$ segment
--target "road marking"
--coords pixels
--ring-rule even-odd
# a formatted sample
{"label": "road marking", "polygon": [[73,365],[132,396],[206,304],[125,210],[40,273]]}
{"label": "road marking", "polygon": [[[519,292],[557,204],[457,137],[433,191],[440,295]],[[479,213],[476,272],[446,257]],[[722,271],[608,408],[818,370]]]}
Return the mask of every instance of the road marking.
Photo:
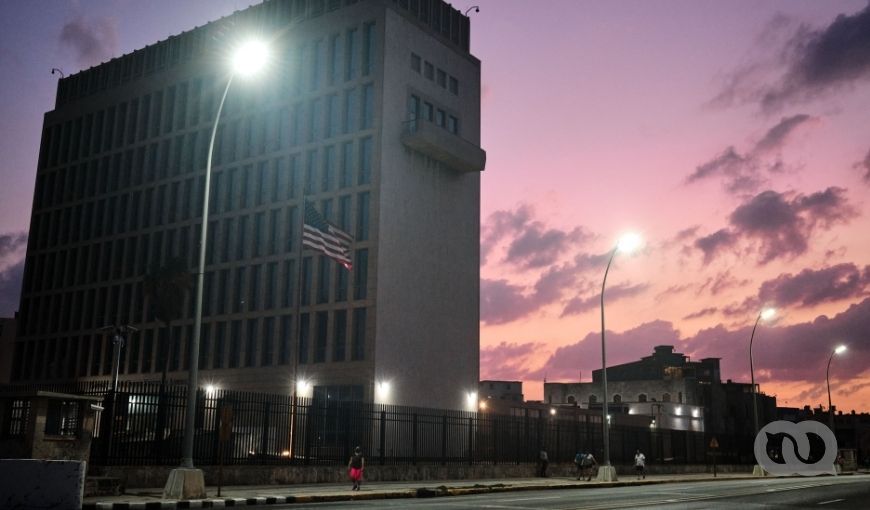
{"label": "road marking", "polygon": [[844,499],[840,498],[842,499],[828,500],[830,501],[819,502],[818,505],[823,505],[838,502],[846,500]]}
{"label": "road marking", "polygon": [[526,501],[537,500],[561,499],[561,496],[548,496],[544,497],[530,497],[522,498],[502,499],[494,500],[495,503],[510,502]]}

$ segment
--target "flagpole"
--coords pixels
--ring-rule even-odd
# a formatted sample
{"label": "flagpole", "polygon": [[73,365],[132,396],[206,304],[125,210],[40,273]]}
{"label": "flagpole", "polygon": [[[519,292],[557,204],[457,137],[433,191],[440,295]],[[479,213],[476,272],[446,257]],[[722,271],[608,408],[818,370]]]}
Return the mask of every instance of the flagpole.
{"label": "flagpole", "polygon": [[297,253],[296,297],[295,302],[295,322],[294,335],[291,344],[293,348],[292,356],[294,364],[293,368],[291,421],[290,426],[290,442],[289,449],[291,453],[291,460],[295,460],[295,447],[298,401],[298,392],[299,340],[301,329],[301,308],[302,286],[302,266],[304,219],[306,195],[306,181],[305,176],[301,174],[301,198],[299,208],[299,229],[297,239],[298,244]]}

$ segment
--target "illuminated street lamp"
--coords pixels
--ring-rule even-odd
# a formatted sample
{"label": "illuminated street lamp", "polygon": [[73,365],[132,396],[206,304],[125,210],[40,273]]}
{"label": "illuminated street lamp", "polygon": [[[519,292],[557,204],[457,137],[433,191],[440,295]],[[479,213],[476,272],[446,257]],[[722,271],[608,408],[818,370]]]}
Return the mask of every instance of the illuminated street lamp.
{"label": "illuminated street lamp", "polygon": [[[183,456],[180,468],[186,470],[194,470],[193,452],[195,429],[199,349],[202,319],[203,283],[206,255],[210,183],[214,144],[224,103],[233,80],[237,76],[243,77],[253,75],[263,68],[268,59],[268,51],[265,43],[252,41],[239,46],[233,54],[231,71],[217,109],[208,147],[203,195],[202,222],[200,236],[199,262],[196,277],[195,321],[189,357],[191,361],[190,365],[187,395],[187,410],[185,418],[185,430],[183,442]],[[170,474],[170,478],[164,493],[171,495],[180,491],[182,498],[188,499],[197,495],[205,496],[204,485],[198,481],[193,481],[194,492],[190,493],[186,479],[179,484],[173,476],[187,477],[182,473],[177,475]],[[202,481],[202,472],[198,471],[195,477]]]}
{"label": "illuminated street lamp", "polygon": [[388,399],[390,394],[391,389],[391,385],[389,381],[380,381],[376,383],[375,388],[376,402],[384,404],[388,403]]}
{"label": "illuminated street lamp", "polygon": [[773,308],[765,308],[760,311],[758,315],[751,333],[749,350],[751,378],[751,385],[753,401],[753,416],[754,432],[757,436],[759,429],[758,418],[757,399],[756,394],[757,394],[754,376],[754,369],[752,352],[752,348],[755,332],[759,322],[761,319],[768,320],[772,318],[776,314],[776,310]]}
{"label": "illuminated street lamp", "polygon": [[829,375],[831,363],[833,358],[835,354],[841,354],[847,350],[847,347],[844,345],[840,345],[835,348],[832,352],[830,356],[827,364],[826,375],[826,379],[828,396],[829,404],[829,427],[833,433],[835,429],[830,387]]}
{"label": "illuminated street lamp", "polygon": [[639,235],[634,233],[627,233],[620,238],[611,252],[605,272],[601,292],[601,336],[603,401],[602,410],[604,452],[603,459],[603,468],[599,473],[599,480],[610,481],[616,480],[616,471],[610,464],[609,434],[608,395],[607,386],[605,328],[604,295],[607,276],[612,262],[617,252],[631,253],[641,245],[642,241]]}
{"label": "illuminated street lamp", "polygon": [[[754,336],[758,324],[761,319],[768,320],[774,317],[777,311],[773,308],[764,308],[759,312],[751,333],[749,351],[751,379],[752,403],[753,417],[754,433],[757,437],[759,430],[757,400],[757,394],[754,376],[754,369],[752,351]],[[753,476],[764,476],[764,469],[757,463],[753,470]]]}

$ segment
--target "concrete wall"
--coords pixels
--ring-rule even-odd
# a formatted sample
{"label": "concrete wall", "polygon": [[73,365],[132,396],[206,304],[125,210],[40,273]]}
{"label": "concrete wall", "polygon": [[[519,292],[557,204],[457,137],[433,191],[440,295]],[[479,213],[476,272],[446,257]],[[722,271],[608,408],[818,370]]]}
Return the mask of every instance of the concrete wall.
{"label": "concrete wall", "polygon": [[25,459],[17,460],[5,459],[0,461],[0,508],[22,510],[52,509],[57,510],[79,510],[82,504],[86,466],[86,462],[76,461],[58,461]]}
{"label": "concrete wall", "polygon": [[[474,465],[461,464],[446,466],[430,465],[366,466],[364,477],[367,482],[494,479],[524,478],[535,477],[536,466],[532,464]],[[242,466],[225,466],[223,472],[223,485],[286,485],[320,483],[340,483],[348,481],[346,467]],[[129,489],[163,487],[168,477],[172,467],[113,466],[100,469],[103,475],[120,478]],[[648,465],[647,474],[675,474],[712,473],[712,465]],[[572,463],[550,464],[548,472],[551,476],[560,477],[576,476],[576,468]],[[752,465],[719,465],[716,470],[721,473],[751,473]],[[217,467],[211,466],[203,468],[207,486],[217,486]],[[629,465],[616,466],[619,474],[626,476],[634,473],[634,467]]]}
{"label": "concrete wall", "polygon": [[[433,159],[406,148],[399,139],[406,126],[409,96],[414,94],[460,117],[460,137],[478,146],[480,139],[480,67],[475,58],[459,53],[434,36],[423,33],[412,21],[387,8],[383,41],[384,49],[381,132],[379,156],[378,227],[376,333],[376,378],[392,381],[392,394],[387,403],[458,409],[466,407],[466,394],[477,390],[479,378],[479,253],[480,173],[457,173]],[[411,69],[411,51],[459,79],[459,95],[454,95]]]}

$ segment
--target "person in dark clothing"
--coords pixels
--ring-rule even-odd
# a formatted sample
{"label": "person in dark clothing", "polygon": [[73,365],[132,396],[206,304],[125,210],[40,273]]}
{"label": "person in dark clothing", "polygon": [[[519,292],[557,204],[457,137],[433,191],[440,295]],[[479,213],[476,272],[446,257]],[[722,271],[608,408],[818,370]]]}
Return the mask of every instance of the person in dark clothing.
{"label": "person in dark clothing", "polygon": [[353,483],[352,490],[360,490],[365,461],[359,446],[354,449],[353,455],[350,457],[348,465],[349,475]]}
{"label": "person in dark clothing", "polygon": [[539,474],[538,472],[539,477],[547,477],[547,471],[549,462],[548,458],[548,454],[545,446],[542,446],[539,455]]}

